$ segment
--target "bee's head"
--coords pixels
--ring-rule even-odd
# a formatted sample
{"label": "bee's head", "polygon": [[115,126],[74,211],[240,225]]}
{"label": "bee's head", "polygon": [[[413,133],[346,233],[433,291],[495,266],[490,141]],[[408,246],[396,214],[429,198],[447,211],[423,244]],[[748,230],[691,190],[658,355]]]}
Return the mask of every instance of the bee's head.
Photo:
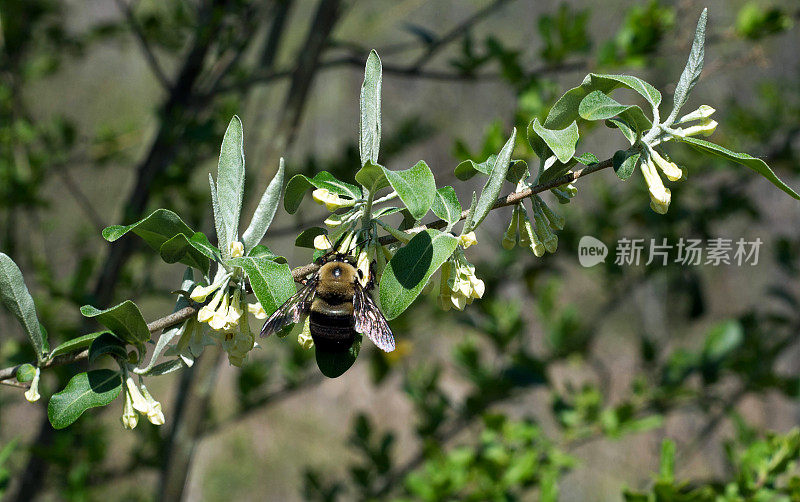
{"label": "bee's head", "polygon": [[320,267],[318,274],[320,279],[323,283],[327,282],[351,284],[358,280],[358,271],[351,260],[329,260]]}

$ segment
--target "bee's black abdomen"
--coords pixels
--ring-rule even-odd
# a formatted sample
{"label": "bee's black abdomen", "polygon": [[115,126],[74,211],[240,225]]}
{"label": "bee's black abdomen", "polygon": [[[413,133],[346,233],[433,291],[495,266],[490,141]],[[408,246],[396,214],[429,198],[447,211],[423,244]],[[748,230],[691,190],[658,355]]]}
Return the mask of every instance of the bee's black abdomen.
{"label": "bee's black abdomen", "polygon": [[311,334],[317,349],[327,352],[340,352],[348,350],[352,345],[355,339],[354,320],[353,315],[332,315],[312,310],[309,316],[309,326]]}

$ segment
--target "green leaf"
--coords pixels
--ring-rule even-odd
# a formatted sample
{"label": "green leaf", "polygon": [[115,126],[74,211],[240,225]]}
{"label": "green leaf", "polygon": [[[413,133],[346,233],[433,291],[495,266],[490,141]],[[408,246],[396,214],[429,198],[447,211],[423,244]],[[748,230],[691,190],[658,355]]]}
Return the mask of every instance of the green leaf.
{"label": "green leaf", "polygon": [[256,245],[248,254],[249,257],[260,258],[265,258],[269,259],[278,263],[288,263],[285,257],[276,255],[272,250],[265,245]]}
{"label": "green leaf", "polygon": [[704,62],[704,52],[705,34],[707,18],[707,8],[705,8],[701,14],[697,24],[696,31],[692,46],[688,60],[677,84],[674,95],[674,105],[668,121],[669,124],[676,118],[680,110],[685,103],[692,89],[696,84],[701,74]]}
{"label": "green leaf", "polygon": [[197,231],[189,238],[189,244],[204,255],[212,260],[221,261],[221,253],[219,249],[210,243],[210,241],[204,233]]}
{"label": "green leaf", "polygon": [[450,257],[457,247],[458,239],[449,234],[440,232],[436,230],[428,229],[414,236],[408,244],[398,250],[389,262],[385,269],[380,283],[379,294],[382,310],[387,319],[393,319],[405,311],[419,294],[433,273]]}
{"label": "green leaf", "polygon": [[436,192],[436,196],[431,207],[434,214],[439,218],[447,222],[451,226],[458,222],[460,218],[462,210],[460,203],[453,187],[449,186],[440,187]]}
{"label": "green leaf", "polygon": [[638,139],[638,135],[635,129],[626,122],[620,118],[610,118],[605,121],[605,125],[610,128],[614,128],[619,129],[629,142],[632,146],[636,141]]}
{"label": "green leaf", "polygon": [[479,197],[474,211],[471,211],[463,230],[465,233],[473,230],[478,227],[491,210],[500,193],[509,165],[515,142],[516,134],[516,128],[514,128],[511,136],[498,154],[497,158],[487,181]]}
{"label": "green leaf", "polygon": [[234,115],[229,124],[224,136],[221,146],[216,183],[217,199],[219,207],[219,214],[214,216],[221,218],[224,225],[225,235],[218,235],[218,244],[224,256],[227,257],[229,245],[237,239],[240,213],[243,200],[245,173],[245,165],[243,147],[243,130],[241,121],[238,116]]}
{"label": "green leaf", "polygon": [[275,216],[279,205],[285,177],[285,163],[282,156],[279,163],[279,169],[265,191],[255,211],[252,219],[242,237],[242,242],[247,253],[260,242],[264,237]]}
{"label": "green leaf", "polygon": [[630,178],[636,166],[638,165],[641,155],[638,149],[630,150],[618,150],[612,158],[614,171],[620,179],[624,181]]}
{"label": "green leaf", "polygon": [[[455,176],[462,181],[469,180],[479,172],[485,175],[489,174],[497,158],[497,154],[491,154],[483,163],[477,163],[472,160],[465,160],[458,164],[454,171]],[[508,172],[506,176],[506,180],[512,183],[516,183],[530,175],[527,164],[523,159],[511,160]]]}
{"label": "green leaf", "polygon": [[284,209],[292,215],[297,210],[307,190],[311,187],[328,189],[331,192],[352,199],[362,199],[362,193],[361,188],[339,180],[326,171],[319,172],[312,178],[298,174],[291,178],[286,187],[284,195]]}
{"label": "green leaf", "polygon": [[100,310],[90,305],[83,306],[80,310],[85,317],[94,318],[120,338],[126,342],[136,346],[142,349],[144,343],[150,339],[150,332],[144,319],[139,309],[134,302],[129,299],[109,309]]}
{"label": "green leaf", "polygon": [[[227,232],[219,203],[219,199],[215,183],[212,174],[209,172],[208,179],[209,177],[210,192],[216,233],[218,245],[222,247],[223,238],[227,235]],[[229,249],[225,249],[222,253],[226,258],[229,254]]]}
{"label": "green leaf", "polygon": [[414,219],[419,220],[429,211],[436,195],[436,186],[434,176],[427,164],[421,160],[408,170],[398,171],[391,171],[382,167],[383,172],[392,188],[396,191]]}
{"label": "green leaf", "polygon": [[579,105],[586,96],[594,91],[600,91],[607,94],[619,87],[626,87],[642,95],[656,109],[661,101],[661,93],[651,85],[636,77],[625,75],[618,75],[596,74],[592,73],[587,75],[581,85],[566,92],[552,107],[544,123],[545,127],[552,129],[561,129],[567,126],[579,117]]}
{"label": "green leaf", "polygon": [[280,264],[266,258],[246,257],[240,257],[229,260],[230,265],[242,267],[247,274],[254,293],[268,315],[273,312],[295,293],[296,289],[288,265]]}
{"label": "green leaf", "polygon": [[670,439],[665,439],[662,443],[660,463],[660,480],[667,482],[674,482],[675,462],[675,443]]}
{"label": "green leaf", "polygon": [[[110,242],[113,242],[131,231],[140,237],[153,249],[160,252],[163,245],[168,241],[178,235],[184,235],[186,239],[190,241],[193,249],[187,249],[184,257],[178,260],[184,264],[190,266],[203,266],[198,269],[207,274],[209,265],[207,256],[190,240],[196,234],[177,214],[166,209],[157,209],[147,217],[135,223],[126,226],[118,225],[109,226],[102,231],[103,237]],[[172,256],[179,241],[172,241],[165,251],[168,256]]]}
{"label": "green leaf", "polygon": [[86,334],[66,341],[60,344],[52,350],[48,357],[50,359],[60,355],[79,351],[90,346],[95,339],[104,333],[109,333],[106,331],[100,331],[92,333]]}
{"label": "green leaf", "polygon": [[316,237],[320,235],[327,235],[328,231],[324,228],[318,227],[312,227],[302,231],[295,241],[295,246],[304,248],[315,249],[313,242]]}
{"label": "green leaf", "polygon": [[92,341],[89,350],[89,364],[93,364],[101,355],[109,355],[114,357],[123,362],[127,360],[128,354],[125,342],[110,332],[103,332]]}
{"label": "green leaf", "polygon": [[536,153],[542,160],[547,159],[551,150],[561,163],[566,163],[575,155],[575,149],[579,136],[578,126],[575,120],[565,128],[556,130],[546,128],[539,123],[538,118],[536,118],[528,124],[527,134],[529,142]]}
{"label": "green leaf", "polygon": [[384,173],[384,168],[378,164],[370,160],[369,159],[356,174],[355,179],[370,192],[374,193],[383,188],[389,186],[389,182]]}
{"label": "green leaf", "polygon": [[734,152],[711,142],[691,137],[679,138],[682,141],[691,145],[702,152],[719,156],[737,163],[744,165],[760,174],[776,186],[795,199],[800,200],[800,195],[778,178],[768,165],[762,160],[751,156],[745,153],[740,153]]}
{"label": "green leaf", "polygon": [[52,426],[56,429],[62,429],[73,423],[84,411],[90,408],[107,405],[117,398],[122,387],[122,379],[120,373],[106,369],[102,369],[77,374],[72,378],[64,389],[51,397],[48,406],[48,417]]}
{"label": "green leaf", "polygon": [[716,325],[710,330],[706,336],[702,354],[703,359],[707,362],[715,364],[723,359],[740,346],[744,339],[743,329],[740,323],[735,320],[729,320]]}
{"label": "green leaf", "polygon": [[36,352],[38,361],[44,360],[48,348],[46,336],[42,332],[37,316],[33,299],[24,281],[22,273],[14,261],[4,253],[0,253],[0,300],[7,309],[16,317],[31,341]]}
{"label": "green leaf", "polygon": [[586,152],[582,154],[574,157],[576,161],[586,166],[599,163],[599,159],[593,154],[589,152]]}
{"label": "green leaf", "polygon": [[377,164],[381,137],[381,96],[382,68],[380,59],[376,51],[372,50],[367,59],[365,67],[365,74],[360,94],[359,150],[362,167],[370,161]]}
{"label": "green leaf", "polygon": [[620,117],[628,124],[633,126],[640,132],[650,129],[652,124],[639,107],[635,105],[622,105],[612,98],[600,91],[594,91],[586,96],[581,102],[579,106],[579,113],[582,118],[593,121],[609,119],[616,116]]}
{"label": "green leaf", "polygon": [[204,273],[208,272],[210,264],[208,257],[204,255],[204,251],[199,252],[192,244],[187,236],[183,234],[178,234],[168,240],[159,248],[159,254],[163,261],[170,264],[180,262],[191,267],[196,268]]}
{"label": "green leaf", "polygon": [[348,370],[353,365],[356,360],[361,347],[362,337],[357,335],[352,346],[346,352],[336,353],[326,352],[315,349],[315,354],[316,362],[323,375],[330,378],[335,378],[340,376]]}
{"label": "green leaf", "polygon": [[181,359],[173,359],[158,364],[149,369],[143,374],[149,376],[160,376],[168,374],[181,369],[186,366]]}
{"label": "green leaf", "polygon": [[36,371],[36,367],[28,363],[20,365],[16,372],[16,378],[18,382],[25,383],[32,381],[35,376]]}

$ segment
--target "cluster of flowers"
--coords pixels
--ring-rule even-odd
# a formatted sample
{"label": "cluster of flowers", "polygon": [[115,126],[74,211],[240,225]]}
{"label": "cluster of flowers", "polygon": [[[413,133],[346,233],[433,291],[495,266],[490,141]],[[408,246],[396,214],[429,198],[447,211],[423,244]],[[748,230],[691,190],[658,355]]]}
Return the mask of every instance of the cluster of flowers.
{"label": "cluster of flowers", "polygon": [[463,251],[478,242],[473,231],[459,236],[459,245],[451,257],[442,265],[440,275],[440,288],[437,300],[440,307],[446,311],[454,307],[458,310],[462,310],[475,299],[481,298],[485,291],[485,283],[475,275],[475,266],[468,262]]}
{"label": "cluster of flowers", "polygon": [[[649,144],[645,144],[640,167],[649,191],[651,202],[649,207],[659,214],[666,214],[671,200],[671,191],[665,187],[657,170],[661,170],[669,181],[678,181],[685,177],[681,168],[671,161],[660,154]],[[699,135],[710,136],[716,130],[717,122],[709,118],[716,110],[708,105],[702,105],[696,110],[682,117],[676,124],[686,124],[691,122],[700,121],[696,124],[685,128],[665,129],[669,136],[666,140],[676,137],[687,137]]]}
{"label": "cluster of flowers", "polygon": [[511,221],[504,235],[502,246],[506,249],[511,249],[518,244],[522,247],[531,249],[535,256],[540,257],[546,252],[555,253],[558,243],[558,238],[554,231],[563,230],[565,221],[563,217],[550,209],[538,195],[531,198],[533,210],[533,223],[529,217],[527,210],[522,202],[515,205],[512,214]]}
{"label": "cluster of flowers", "polygon": [[[207,323],[211,330],[208,335],[227,352],[230,364],[240,367],[244,364],[248,354],[255,345],[255,338],[245,314],[243,302],[244,290],[242,281],[231,281],[235,273],[220,273],[214,283],[208,286],[196,286],[189,295],[192,300],[202,303],[213,294],[211,300],[198,311],[197,320],[201,323]],[[185,333],[181,338],[186,340],[184,347],[178,347],[185,352],[187,346],[194,340],[195,347],[202,346],[202,334],[197,335]],[[258,302],[247,305],[247,310],[260,320],[266,318],[266,312]],[[231,257],[242,257],[244,250],[241,242],[231,243]],[[187,330],[191,327],[187,325]]]}
{"label": "cluster of flowers", "polygon": [[144,384],[136,385],[132,376],[127,376],[124,387],[124,395],[123,413],[121,418],[123,426],[128,429],[132,429],[137,426],[140,414],[146,417],[153,425],[164,425],[165,419],[160,402],[156,401],[150,394]]}

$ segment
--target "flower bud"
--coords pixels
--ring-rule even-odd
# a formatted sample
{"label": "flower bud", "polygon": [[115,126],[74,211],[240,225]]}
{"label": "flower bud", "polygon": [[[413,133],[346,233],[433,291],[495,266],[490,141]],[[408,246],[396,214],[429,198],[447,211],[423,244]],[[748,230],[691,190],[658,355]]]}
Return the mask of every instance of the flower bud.
{"label": "flower bud", "polygon": [[149,409],[149,404],[135,383],[132,377],[128,376],[126,379],[126,387],[127,391],[126,393],[131,400],[132,407],[137,411],[146,415]]}
{"label": "flower bud", "polygon": [[326,250],[331,248],[332,245],[326,234],[321,234],[314,237],[313,242],[314,248],[318,250]]}
{"label": "flower bud", "polygon": [[697,120],[706,119],[710,117],[716,111],[713,107],[706,105],[701,105],[698,109],[684,116],[678,120],[677,124],[681,124]]}
{"label": "flower bud", "polygon": [[648,153],[653,162],[666,176],[671,181],[677,181],[681,179],[683,175],[682,170],[673,162],[669,161],[664,158],[653,149],[648,147]]}
{"label": "flower bud", "polygon": [[671,193],[669,189],[665,188],[661,179],[651,161],[649,159],[641,163],[641,169],[649,190],[651,201],[650,207],[659,214],[664,214],[667,212],[671,198]]}
{"label": "flower bud", "polygon": [[681,137],[686,137],[700,135],[707,137],[714,133],[718,124],[716,121],[708,119],[698,124],[685,128],[681,128],[677,129]]}
{"label": "flower bud", "polygon": [[535,256],[539,257],[543,256],[545,252],[545,248],[538,236],[534,231],[531,223],[524,206],[521,206],[520,219],[520,246],[529,248],[533,252]]}
{"label": "flower bud", "polygon": [[519,203],[514,208],[512,212],[511,220],[502,240],[502,245],[504,249],[510,250],[515,246],[518,238],[518,232],[520,217]]}
{"label": "flower bud", "polygon": [[266,319],[267,315],[262,305],[258,302],[248,304],[247,307],[249,312],[254,315],[257,319]]}
{"label": "flower bud", "polygon": [[121,417],[121,421],[124,428],[129,429],[133,429],[137,426],[138,422],[138,415],[134,409],[132,404],[132,400],[130,395],[128,392],[124,392],[125,396],[124,398],[123,413]]}
{"label": "flower bud", "polygon": [[298,336],[298,342],[302,348],[307,350],[313,347],[314,345],[313,339],[310,332],[309,318],[306,318],[301,331]]}
{"label": "flower bud", "polygon": [[459,244],[465,249],[475,244],[477,244],[477,240],[474,231],[470,231],[469,233],[463,234],[459,236]]}
{"label": "flower bud", "polygon": [[563,216],[556,213],[538,196],[536,196],[537,202],[549,222],[550,227],[554,230],[563,230],[565,223],[565,219]]}
{"label": "flower bud", "polygon": [[161,404],[152,397],[145,386],[141,384],[141,392],[148,405],[148,409],[145,414],[150,422],[155,425],[163,425],[165,422],[165,418],[161,408]]}
{"label": "flower bud", "polygon": [[557,250],[558,238],[552,231],[539,203],[536,199],[533,199],[534,219],[536,224],[535,231],[540,238],[545,248],[548,252],[553,253]]}
{"label": "flower bud", "polygon": [[232,258],[244,256],[244,248],[243,243],[239,241],[229,243],[229,253]]}
{"label": "flower bud", "polygon": [[40,376],[40,368],[36,367],[34,376],[31,382],[30,388],[24,393],[26,400],[30,402],[35,402],[39,400],[41,396],[38,391],[38,388]]}
{"label": "flower bud", "polygon": [[331,192],[327,189],[321,188],[323,189],[315,189],[312,193],[312,197],[316,202],[325,206],[331,212],[344,207],[349,207],[353,206],[355,201],[342,198],[337,194]]}

